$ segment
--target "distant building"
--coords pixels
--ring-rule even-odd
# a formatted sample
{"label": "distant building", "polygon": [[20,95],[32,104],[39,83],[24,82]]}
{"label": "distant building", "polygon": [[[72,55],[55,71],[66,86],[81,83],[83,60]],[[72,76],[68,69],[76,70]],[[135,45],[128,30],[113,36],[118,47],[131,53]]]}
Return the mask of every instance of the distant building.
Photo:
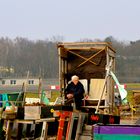
{"label": "distant building", "polygon": [[37,78],[31,78],[27,79],[23,78],[2,78],[0,81],[0,87],[1,85],[6,86],[14,86],[12,85],[18,86],[22,86],[24,82],[25,83],[28,85],[39,85],[39,79]]}
{"label": "distant building", "polygon": [[[19,92],[23,90],[23,85],[26,86],[26,90],[27,92],[31,92],[38,93],[39,87],[39,78],[35,78],[31,77],[31,78],[26,79],[28,78],[1,78],[0,81],[0,93],[9,92]],[[42,80],[41,81],[41,89],[44,90],[59,90],[59,84],[58,79],[44,79]]]}

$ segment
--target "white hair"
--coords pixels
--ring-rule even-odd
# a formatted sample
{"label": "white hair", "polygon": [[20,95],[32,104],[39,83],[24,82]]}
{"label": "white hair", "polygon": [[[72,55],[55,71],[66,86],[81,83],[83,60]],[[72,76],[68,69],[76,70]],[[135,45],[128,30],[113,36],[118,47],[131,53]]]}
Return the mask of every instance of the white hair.
{"label": "white hair", "polygon": [[76,80],[79,80],[79,77],[75,75],[71,77],[72,82],[73,81]]}

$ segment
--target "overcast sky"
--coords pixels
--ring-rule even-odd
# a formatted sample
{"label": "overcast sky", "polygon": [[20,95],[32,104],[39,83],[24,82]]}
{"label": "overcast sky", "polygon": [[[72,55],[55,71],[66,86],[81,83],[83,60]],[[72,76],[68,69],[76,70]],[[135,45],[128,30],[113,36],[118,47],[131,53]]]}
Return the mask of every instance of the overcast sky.
{"label": "overcast sky", "polygon": [[0,0],[0,37],[9,37],[13,39],[18,36],[27,38],[32,40],[41,39],[45,39],[49,38],[50,39],[54,36],[62,36],[65,41],[76,41],[87,38],[92,39],[103,39],[109,36],[112,36],[119,40],[134,41],[140,39],[140,0]]}

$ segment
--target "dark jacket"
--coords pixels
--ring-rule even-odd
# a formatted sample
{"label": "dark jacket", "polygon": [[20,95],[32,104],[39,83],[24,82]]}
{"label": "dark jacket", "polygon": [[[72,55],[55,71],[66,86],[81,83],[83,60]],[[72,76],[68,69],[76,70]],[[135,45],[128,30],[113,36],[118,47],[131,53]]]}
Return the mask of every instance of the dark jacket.
{"label": "dark jacket", "polygon": [[85,93],[84,88],[81,82],[78,82],[76,86],[72,81],[71,84],[70,82],[65,90],[65,97],[67,100],[67,94],[71,94],[70,93],[74,95],[74,100],[76,105],[76,109],[80,109],[80,108],[82,104],[82,100],[84,97],[84,91]]}

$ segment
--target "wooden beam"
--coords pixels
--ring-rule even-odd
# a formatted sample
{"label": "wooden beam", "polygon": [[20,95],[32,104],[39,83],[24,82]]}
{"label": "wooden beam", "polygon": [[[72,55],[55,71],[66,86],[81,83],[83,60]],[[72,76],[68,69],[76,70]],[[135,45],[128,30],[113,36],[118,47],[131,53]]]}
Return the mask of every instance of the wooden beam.
{"label": "wooden beam", "polygon": [[[88,59],[72,51],[68,51],[71,53],[85,60],[86,60]],[[95,65],[98,65],[96,63],[90,60],[89,62],[90,62]]]}
{"label": "wooden beam", "polygon": [[[82,66],[84,64],[89,61],[92,62],[94,62],[90,60],[95,57],[100,53],[105,50],[105,48],[101,50],[95,54],[84,61],[84,62],[77,66],[78,67]],[[97,63],[94,64],[97,65]]]}

